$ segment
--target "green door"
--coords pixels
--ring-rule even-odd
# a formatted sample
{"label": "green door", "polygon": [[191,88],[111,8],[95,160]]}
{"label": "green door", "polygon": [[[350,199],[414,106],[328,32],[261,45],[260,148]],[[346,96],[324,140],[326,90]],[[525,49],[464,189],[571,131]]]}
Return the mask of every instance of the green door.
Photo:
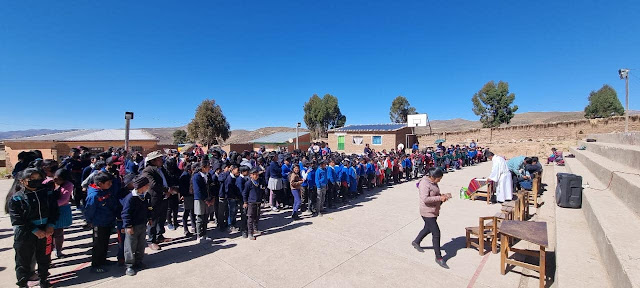
{"label": "green door", "polygon": [[344,150],[345,138],[345,136],[338,136],[338,146],[337,144],[338,148],[336,149],[340,150]]}

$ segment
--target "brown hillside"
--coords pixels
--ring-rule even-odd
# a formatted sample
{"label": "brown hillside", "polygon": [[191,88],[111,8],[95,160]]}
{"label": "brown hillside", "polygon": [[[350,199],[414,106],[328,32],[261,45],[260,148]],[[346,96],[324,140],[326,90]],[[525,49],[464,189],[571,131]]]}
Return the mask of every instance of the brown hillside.
{"label": "brown hillside", "polygon": [[[252,140],[268,135],[278,132],[294,132],[296,128],[284,127],[265,127],[253,131],[243,130],[242,129],[232,130],[230,137],[225,144],[242,143],[246,143],[251,140]],[[186,130],[186,126],[181,127],[155,128],[142,128],[160,139],[159,144],[173,144],[173,134],[175,130],[180,129]],[[302,132],[307,130],[301,127],[298,131]]]}

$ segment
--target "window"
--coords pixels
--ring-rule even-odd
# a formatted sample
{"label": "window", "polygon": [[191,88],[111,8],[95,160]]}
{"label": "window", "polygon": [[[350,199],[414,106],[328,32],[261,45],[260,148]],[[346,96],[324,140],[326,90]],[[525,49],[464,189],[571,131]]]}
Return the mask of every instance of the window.
{"label": "window", "polygon": [[375,145],[382,145],[382,136],[372,136],[372,144]]}
{"label": "window", "polygon": [[358,145],[362,145],[363,143],[363,137],[361,136],[354,136],[352,137],[353,141],[353,144]]}

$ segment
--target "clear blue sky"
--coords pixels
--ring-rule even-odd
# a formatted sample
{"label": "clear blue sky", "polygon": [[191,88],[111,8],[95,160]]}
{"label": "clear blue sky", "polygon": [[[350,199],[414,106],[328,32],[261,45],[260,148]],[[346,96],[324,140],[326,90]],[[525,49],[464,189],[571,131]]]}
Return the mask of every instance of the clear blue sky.
{"label": "clear blue sky", "polygon": [[607,83],[615,88],[624,105],[624,82],[618,78],[617,69],[624,67],[639,69],[631,72],[631,109],[640,111],[640,1],[209,1],[3,1],[0,5],[0,98],[4,106],[0,116],[0,131],[33,128],[114,128],[123,126],[124,110],[137,112],[131,127],[163,127],[184,125],[192,119],[196,107],[205,98],[215,99],[221,106],[233,129],[269,126],[292,126],[303,118],[302,104],[314,93],[336,95],[348,124],[389,123],[388,111],[392,98],[402,94],[421,112],[429,113],[431,119],[478,119],[471,111],[471,96],[489,80],[508,81],[521,111],[583,111],[589,93]]}

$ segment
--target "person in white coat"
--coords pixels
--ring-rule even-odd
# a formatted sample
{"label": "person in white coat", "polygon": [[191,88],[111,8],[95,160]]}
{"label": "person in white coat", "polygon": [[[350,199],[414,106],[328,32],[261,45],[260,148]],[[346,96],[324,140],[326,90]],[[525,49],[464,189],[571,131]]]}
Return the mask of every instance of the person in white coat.
{"label": "person in white coat", "polygon": [[486,156],[493,164],[491,173],[488,179],[494,182],[496,189],[496,202],[502,203],[505,201],[511,201],[513,198],[513,192],[512,177],[505,160],[503,157],[495,155],[491,152],[487,152]]}

